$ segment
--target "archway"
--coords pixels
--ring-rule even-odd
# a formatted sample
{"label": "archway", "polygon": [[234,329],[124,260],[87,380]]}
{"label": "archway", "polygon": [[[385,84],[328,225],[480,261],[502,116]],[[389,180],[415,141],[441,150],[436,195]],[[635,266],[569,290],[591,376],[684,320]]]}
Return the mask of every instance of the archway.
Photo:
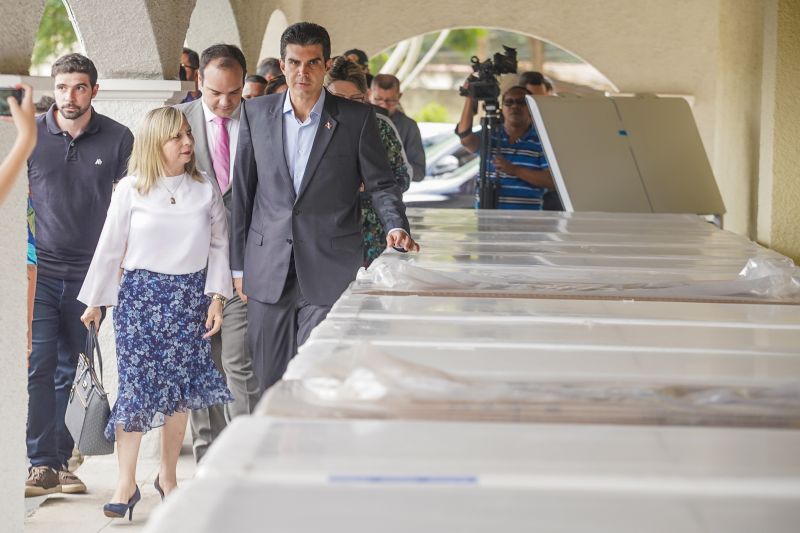
{"label": "archway", "polygon": [[234,13],[229,0],[197,0],[190,21],[186,37],[186,46],[200,53],[209,46],[219,43],[232,44],[241,48],[241,39]]}
{"label": "archway", "polygon": [[[617,92],[616,86],[596,68],[573,53],[558,45],[530,34],[494,28],[455,28],[415,36],[400,42],[374,55],[371,61],[372,71],[395,74],[400,79],[404,95],[403,102],[406,112],[421,121],[437,121],[456,122],[463,103],[456,90],[471,72],[470,56],[476,56],[482,61],[503,50],[503,45],[517,49],[518,73],[534,70],[543,72],[553,84],[557,92],[581,95],[602,94],[606,92]],[[507,74],[500,77],[500,85],[504,88],[517,83],[519,75]]]}
{"label": "archway", "polygon": [[276,9],[271,15],[267,24],[263,39],[259,56],[259,60],[268,57],[274,57],[278,58],[280,54],[280,36],[289,24],[286,16],[282,10]]}

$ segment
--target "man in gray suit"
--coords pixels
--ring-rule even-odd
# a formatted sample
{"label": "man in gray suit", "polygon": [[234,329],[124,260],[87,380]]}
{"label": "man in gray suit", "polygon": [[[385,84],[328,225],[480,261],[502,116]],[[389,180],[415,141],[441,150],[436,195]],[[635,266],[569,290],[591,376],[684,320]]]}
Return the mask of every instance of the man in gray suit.
{"label": "man in gray suit", "polygon": [[[199,81],[202,93],[201,99],[177,106],[186,116],[194,138],[197,166],[220,189],[229,217],[232,192],[230,185],[231,168],[238,140],[239,117],[246,66],[244,55],[238,47],[220,44],[209,47],[201,53],[199,71]],[[251,413],[261,394],[253,370],[246,339],[247,306],[236,294],[225,304],[222,331],[212,338],[212,354],[216,364],[225,375],[234,399],[233,403],[192,411],[191,422],[195,458],[199,462],[208,447],[234,416]]]}
{"label": "man in gray suit", "polygon": [[242,108],[233,182],[231,260],[235,287],[248,302],[248,335],[255,371],[263,392],[281,378],[292,356],[354,278],[362,260],[362,239],[359,221],[359,187],[363,183],[387,231],[387,245],[408,250],[420,249],[411,237],[401,196],[379,137],[375,115],[371,107],[331,95],[323,89],[324,74],[330,66],[330,40],[326,30],[315,24],[302,22],[288,27],[281,37],[281,66],[289,87],[288,93],[265,96],[247,101]]}

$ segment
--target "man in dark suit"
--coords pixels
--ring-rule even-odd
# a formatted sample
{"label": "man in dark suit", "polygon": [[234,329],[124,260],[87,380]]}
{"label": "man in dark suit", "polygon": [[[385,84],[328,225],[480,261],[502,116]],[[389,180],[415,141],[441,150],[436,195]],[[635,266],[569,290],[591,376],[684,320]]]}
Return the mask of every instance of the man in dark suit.
{"label": "man in dark suit", "polygon": [[359,187],[363,182],[387,231],[387,245],[413,251],[420,249],[410,236],[404,205],[378,134],[375,112],[368,106],[331,95],[323,89],[324,74],[330,66],[330,39],[325,28],[305,21],[288,27],[281,37],[281,65],[289,87],[288,92],[246,101],[242,108],[233,183],[231,261],[236,289],[248,303],[248,335],[254,368],[263,392],[281,378],[292,356],[354,278],[362,260],[362,240],[359,219]]}
{"label": "man in dark suit", "polygon": [[[175,106],[185,114],[195,140],[196,167],[214,184],[220,189],[229,217],[232,192],[230,184],[231,168],[238,140],[239,118],[246,67],[245,58],[239,47],[217,43],[201,53],[198,75],[202,94],[201,99]],[[235,416],[251,413],[261,393],[252,366],[246,339],[247,307],[237,294],[225,303],[222,331],[212,338],[212,355],[218,367],[224,374],[235,401],[224,406],[218,405],[191,412],[191,424],[195,457],[199,461],[211,443]]]}

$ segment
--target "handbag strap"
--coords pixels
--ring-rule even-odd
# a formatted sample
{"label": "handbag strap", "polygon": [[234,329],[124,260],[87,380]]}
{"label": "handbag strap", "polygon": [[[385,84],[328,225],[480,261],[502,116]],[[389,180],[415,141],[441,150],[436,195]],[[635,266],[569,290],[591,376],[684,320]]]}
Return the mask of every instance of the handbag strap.
{"label": "handbag strap", "polygon": [[89,366],[93,371],[95,368],[94,361],[95,353],[97,357],[99,370],[99,378],[102,386],[103,382],[103,365],[97,332],[93,321],[89,326],[86,339],[86,343],[85,354],[89,364]]}

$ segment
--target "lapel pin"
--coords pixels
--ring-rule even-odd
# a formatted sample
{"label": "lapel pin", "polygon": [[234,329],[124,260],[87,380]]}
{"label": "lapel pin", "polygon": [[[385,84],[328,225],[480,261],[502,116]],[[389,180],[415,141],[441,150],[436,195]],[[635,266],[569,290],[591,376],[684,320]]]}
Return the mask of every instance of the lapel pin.
{"label": "lapel pin", "polygon": [[326,123],[324,125],[326,128],[330,130],[332,126],[330,122],[331,121],[326,121]]}

